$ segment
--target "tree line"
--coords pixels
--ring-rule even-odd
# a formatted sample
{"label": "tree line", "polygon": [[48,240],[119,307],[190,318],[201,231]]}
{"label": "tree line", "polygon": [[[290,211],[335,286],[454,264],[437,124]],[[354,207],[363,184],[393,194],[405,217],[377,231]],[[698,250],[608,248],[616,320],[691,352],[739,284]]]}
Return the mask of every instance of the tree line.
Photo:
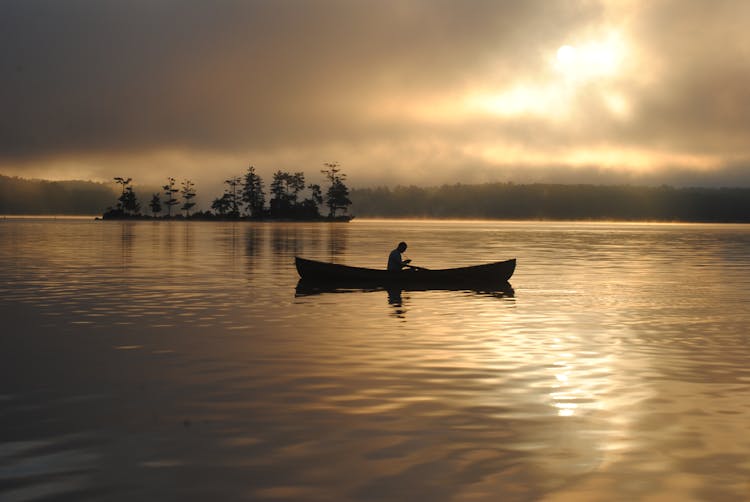
{"label": "tree line", "polygon": [[[243,176],[234,176],[224,180],[225,189],[222,195],[211,201],[210,210],[191,212],[195,206],[196,186],[192,180],[186,179],[178,185],[175,177],[168,177],[160,192],[153,193],[147,205],[152,217],[170,218],[177,217],[189,218],[254,219],[321,219],[320,207],[327,206],[329,218],[336,218],[346,214],[352,202],[349,198],[349,189],[344,182],[346,178],[337,162],[323,164],[326,168],[321,171],[329,182],[326,191],[318,184],[306,184],[304,172],[289,172],[278,170],[273,174],[269,192],[270,198],[267,206],[263,179],[251,164]],[[103,214],[106,219],[137,217],[143,217],[141,204],[132,185],[132,178],[115,177],[114,181],[120,186],[120,194],[115,207],[111,207]]]}
{"label": "tree line", "polygon": [[58,181],[36,180],[0,175],[0,214],[48,215],[53,214],[80,215],[93,215],[100,212],[102,208],[111,203],[112,191],[110,187],[100,183],[88,181]]}
{"label": "tree line", "polygon": [[432,187],[402,186],[352,189],[353,210],[360,217],[404,217],[449,218],[588,220],[588,219],[727,222],[750,222],[750,188],[676,188],[664,185],[656,187],[623,185],[619,186],[585,185],[489,183],[474,185],[455,184]]}
{"label": "tree line", "polygon": [[[317,200],[318,207],[323,207],[317,196],[323,196],[323,203],[340,198],[343,207],[336,206],[335,215],[347,208],[361,217],[414,217],[512,219],[591,219],[731,222],[750,222],[750,188],[675,188],[669,187],[538,184],[518,185],[511,183],[495,183],[476,185],[455,184],[436,187],[407,186],[352,189],[349,193],[342,181],[333,192],[302,189],[295,191],[301,184],[299,178],[292,180],[294,173],[286,173],[287,177],[275,175],[272,191],[279,194],[268,199],[261,179],[256,179],[256,196],[241,198],[246,186],[245,177],[235,177],[226,187],[216,207],[211,208],[211,217],[246,218],[248,214],[259,214],[270,218],[271,207],[300,207],[306,199]],[[94,215],[112,203],[112,189],[105,184],[87,181],[50,181],[25,179],[0,175],[0,214],[77,214]],[[124,185],[117,184],[120,201],[130,214],[142,213],[171,216],[193,214],[194,205],[185,208],[185,202],[195,202],[195,196],[182,197],[183,184],[171,179],[164,180],[171,196],[163,188],[142,206],[132,190],[132,179]],[[195,187],[189,184],[187,194],[195,193]]]}

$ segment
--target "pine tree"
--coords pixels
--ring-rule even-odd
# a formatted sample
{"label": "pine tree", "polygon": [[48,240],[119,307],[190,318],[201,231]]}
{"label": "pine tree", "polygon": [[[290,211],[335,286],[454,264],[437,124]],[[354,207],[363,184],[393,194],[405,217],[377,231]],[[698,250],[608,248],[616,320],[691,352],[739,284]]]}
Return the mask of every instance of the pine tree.
{"label": "pine tree", "polygon": [[182,184],[182,188],[181,193],[183,201],[182,210],[186,212],[186,217],[190,217],[190,210],[195,206],[195,202],[192,202],[192,199],[196,196],[195,189],[195,184],[190,180],[185,180]]}
{"label": "pine tree", "polygon": [[242,199],[245,204],[246,211],[249,216],[258,218],[262,216],[265,203],[265,196],[263,190],[263,182],[261,177],[255,173],[255,167],[250,165],[245,175],[242,192]]}
{"label": "pine tree", "polygon": [[211,207],[213,209],[221,216],[226,216],[227,211],[230,209],[231,205],[230,199],[226,193],[221,197],[217,198],[212,202]]}
{"label": "pine tree", "polygon": [[278,170],[274,173],[270,189],[271,194],[270,209],[272,217],[285,217],[289,215],[290,205],[289,196],[287,190],[289,173]]}
{"label": "pine tree", "polygon": [[224,182],[227,186],[225,192],[225,196],[229,199],[230,209],[228,215],[230,217],[239,218],[242,203],[240,198],[238,195],[238,188],[242,185],[240,177],[233,177],[228,179]]}
{"label": "pine tree", "polygon": [[176,182],[174,177],[168,177],[168,183],[162,187],[167,198],[165,202],[167,209],[168,213],[167,217],[171,217],[172,206],[176,205],[179,201],[173,196],[179,191],[175,186]]}
{"label": "pine tree", "polygon": [[326,203],[329,208],[329,217],[335,217],[337,209],[341,209],[346,213],[352,202],[349,198],[349,190],[343,181],[347,176],[344,174],[339,174],[341,170],[338,162],[333,162],[323,164],[329,169],[320,171],[325,174],[330,183],[329,187],[326,194]]}
{"label": "pine tree", "polygon": [[154,193],[151,200],[149,204],[152,214],[155,217],[157,213],[160,213],[162,209],[160,197],[158,193]]}
{"label": "pine tree", "polygon": [[273,175],[272,182],[270,188],[272,198],[278,201],[286,200],[286,178],[288,177],[288,173],[277,170]]}
{"label": "pine tree", "polygon": [[317,184],[311,184],[307,187],[311,190],[311,199],[317,207],[323,204],[323,198],[321,186]]}
{"label": "pine tree", "polygon": [[292,206],[296,206],[298,201],[298,195],[305,187],[305,179],[303,172],[297,172],[287,176],[286,182],[287,184],[287,191],[289,195],[289,199]]}
{"label": "pine tree", "polygon": [[125,198],[125,194],[127,187],[131,184],[132,178],[115,177],[114,180],[117,184],[120,184],[122,189],[120,197],[118,199],[117,209],[124,212],[125,210],[123,204]]}
{"label": "pine tree", "polygon": [[137,215],[140,211],[140,204],[134,191],[132,186],[127,186],[124,191],[120,198],[121,206],[125,214],[130,214]]}

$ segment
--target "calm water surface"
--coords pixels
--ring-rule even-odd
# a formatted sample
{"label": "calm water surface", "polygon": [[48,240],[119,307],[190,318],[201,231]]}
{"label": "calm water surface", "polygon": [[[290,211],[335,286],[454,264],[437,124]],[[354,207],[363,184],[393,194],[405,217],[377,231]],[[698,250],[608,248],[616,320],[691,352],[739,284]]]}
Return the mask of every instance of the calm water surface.
{"label": "calm water surface", "polygon": [[[661,224],[357,221],[347,224],[263,224],[0,219],[0,499],[5,500],[307,500],[750,500],[750,226]],[[355,291],[298,295],[294,255],[355,265],[384,267],[387,255],[399,240],[407,240],[414,264],[438,268],[518,257],[511,291],[484,292],[466,291]]]}

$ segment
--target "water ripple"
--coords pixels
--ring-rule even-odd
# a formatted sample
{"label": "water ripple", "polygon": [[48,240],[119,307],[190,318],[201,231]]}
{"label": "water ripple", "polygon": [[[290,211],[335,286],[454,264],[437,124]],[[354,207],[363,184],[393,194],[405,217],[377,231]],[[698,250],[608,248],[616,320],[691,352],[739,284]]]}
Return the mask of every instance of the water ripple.
{"label": "water ripple", "polygon": [[[672,499],[737,500],[749,493],[750,384],[747,291],[750,286],[750,230],[743,226],[501,222],[353,222],[349,225],[307,224],[182,223],[4,220],[0,224],[0,311],[4,324],[0,386],[0,495],[5,501],[49,498],[178,499],[232,498],[327,500],[498,500]],[[393,244],[406,238],[414,262],[437,268],[519,257],[511,291],[341,291],[299,294],[293,255],[356,265],[382,264]]]}

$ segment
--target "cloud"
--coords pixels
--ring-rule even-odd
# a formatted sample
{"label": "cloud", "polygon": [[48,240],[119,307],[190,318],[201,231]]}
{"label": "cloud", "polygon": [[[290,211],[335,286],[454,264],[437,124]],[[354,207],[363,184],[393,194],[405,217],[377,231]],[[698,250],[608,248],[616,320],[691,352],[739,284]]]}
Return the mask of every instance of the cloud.
{"label": "cloud", "polygon": [[[204,177],[242,171],[250,161],[262,170],[317,168],[323,161],[338,160],[361,182],[417,182],[429,178],[443,183],[461,177],[503,181],[524,167],[540,177],[571,181],[601,171],[623,181],[650,171],[678,175],[740,165],[750,156],[747,109],[750,104],[749,39],[741,23],[749,14],[744,2],[638,1],[372,1],[317,0],[310,2],[230,1],[9,1],[5,2],[0,25],[0,90],[0,171],[22,174],[106,178],[128,171],[154,181],[169,175]],[[584,67],[563,69],[554,57],[562,44],[590,51]],[[617,65],[617,72],[607,73],[609,63]]]}
{"label": "cloud", "polygon": [[644,4],[638,19],[633,28],[633,38],[639,41],[642,57],[653,75],[653,82],[634,90],[638,97],[638,119],[626,134],[627,139],[635,143],[657,145],[678,151],[711,154],[726,158],[737,156],[747,156],[750,149],[750,116],[746,112],[750,103],[750,43],[745,20],[750,17],[750,6],[747,2],[722,0],[717,2],[685,1],[664,1]]}
{"label": "cloud", "polygon": [[11,78],[2,80],[4,128],[0,150],[6,154],[31,154],[44,150],[134,149],[169,146],[206,148],[282,144],[292,141],[321,141],[321,137],[363,126],[355,114],[383,93],[401,93],[405,98],[457,85],[483,66],[488,55],[512,45],[522,58],[527,35],[517,24],[543,31],[550,23],[538,23],[533,2],[519,6],[517,2],[478,2],[467,8],[456,2],[269,2],[75,1],[67,2],[13,2],[5,9],[2,25],[3,66]]}

